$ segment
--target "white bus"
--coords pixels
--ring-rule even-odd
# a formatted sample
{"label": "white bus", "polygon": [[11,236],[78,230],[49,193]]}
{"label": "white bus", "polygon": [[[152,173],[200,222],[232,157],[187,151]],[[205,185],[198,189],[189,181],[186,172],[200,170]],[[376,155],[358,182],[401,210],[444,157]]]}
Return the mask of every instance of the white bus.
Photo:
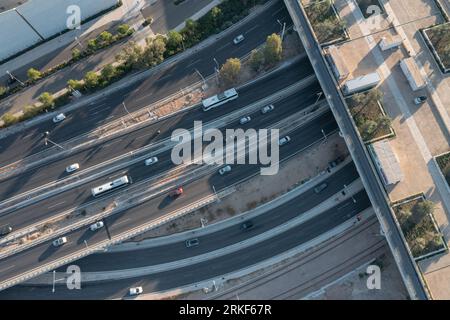
{"label": "white bus", "polygon": [[224,92],[214,96],[208,98],[203,100],[202,102],[204,111],[207,111],[218,106],[235,99],[238,98],[238,94],[236,90],[237,89],[232,88],[232,89],[227,90]]}
{"label": "white bus", "polygon": [[130,180],[127,176],[123,176],[121,177],[116,179],[111,182],[107,183],[91,189],[91,192],[94,197],[96,197],[103,194],[125,186],[129,184],[130,184]]}

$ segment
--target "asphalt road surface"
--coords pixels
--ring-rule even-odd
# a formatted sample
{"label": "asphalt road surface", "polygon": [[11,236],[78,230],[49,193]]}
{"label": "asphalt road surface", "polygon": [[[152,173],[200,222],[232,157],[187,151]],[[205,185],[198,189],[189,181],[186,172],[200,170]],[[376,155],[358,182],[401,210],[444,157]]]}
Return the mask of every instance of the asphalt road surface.
{"label": "asphalt road surface", "polygon": [[[65,257],[73,253],[82,251],[88,245],[100,242],[150,221],[181,208],[212,193],[213,184],[218,192],[223,188],[259,172],[259,165],[234,165],[230,174],[225,177],[220,176],[216,173],[205,176],[184,186],[185,194],[176,200],[171,199],[168,195],[160,195],[144,203],[109,217],[104,220],[107,227],[96,233],[91,232],[85,229],[80,229],[66,235],[69,240],[64,246],[56,248],[52,246],[51,241],[45,242],[29,249],[0,260],[0,282],[27,271],[46,264],[58,258]],[[322,141],[322,129],[327,133],[336,131],[337,125],[331,113],[328,112],[314,120],[290,133],[291,142],[280,148],[280,159],[284,159],[309,146],[314,142]]]}
{"label": "asphalt road surface", "polygon": [[[42,136],[43,132],[49,131],[51,140],[57,143],[61,143],[86,132],[90,131],[102,124],[127,114],[122,105],[124,101],[128,110],[132,112],[166,97],[192,84],[201,80],[200,76],[195,72],[196,68],[204,77],[214,74],[215,63],[214,58],[221,64],[231,57],[242,57],[261,44],[265,42],[267,36],[280,30],[278,19],[281,23],[286,22],[289,27],[292,23],[283,2],[279,1],[267,10],[245,23],[231,34],[217,41],[186,59],[175,62],[149,77],[144,81],[135,84],[100,99],[93,105],[87,105],[69,114],[67,119],[60,125],[56,125],[50,120],[32,127],[25,131],[17,133],[0,140],[0,166],[8,164],[48,148],[44,143]],[[246,40],[236,46],[231,42],[237,34],[245,34]]]}

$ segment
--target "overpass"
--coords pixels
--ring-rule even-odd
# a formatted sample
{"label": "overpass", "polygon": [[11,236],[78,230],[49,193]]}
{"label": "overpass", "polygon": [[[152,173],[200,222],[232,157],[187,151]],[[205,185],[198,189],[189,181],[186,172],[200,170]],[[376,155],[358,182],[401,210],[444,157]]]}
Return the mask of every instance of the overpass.
{"label": "overpass", "polygon": [[356,127],[344,101],[343,97],[331,72],[322,54],[321,48],[317,40],[304,10],[299,0],[284,0],[293,22],[317,76],[327,100],[334,115],[362,180],[379,221],[384,235],[391,250],[411,299],[426,300],[431,298],[430,294],[407,245],[404,237],[395,219],[394,214],[389,204],[389,199],[370,159],[364,144],[357,132]]}

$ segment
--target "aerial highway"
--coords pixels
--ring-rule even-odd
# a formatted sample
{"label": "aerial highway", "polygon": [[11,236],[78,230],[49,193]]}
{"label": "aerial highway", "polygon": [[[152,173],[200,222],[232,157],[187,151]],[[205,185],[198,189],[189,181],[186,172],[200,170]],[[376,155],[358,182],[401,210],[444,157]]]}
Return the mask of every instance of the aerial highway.
{"label": "aerial highway", "polygon": [[[82,169],[92,166],[147,145],[170,137],[172,130],[175,126],[179,128],[191,128],[194,121],[200,120],[206,123],[242,106],[274,93],[313,74],[312,67],[306,58],[294,63],[290,68],[283,68],[273,73],[269,76],[261,79],[239,90],[239,99],[228,104],[226,109],[220,109],[213,112],[203,112],[200,107],[182,112],[141,128],[104,141],[98,144],[59,159],[50,161],[38,167],[28,170],[10,178],[2,180],[0,186],[0,202],[13,196],[41,186],[45,184],[68,176],[64,168],[73,163],[79,163]],[[317,84],[309,88],[312,96],[321,91],[320,86]],[[63,122],[59,125],[63,128],[67,124]],[[158,129],[161,133],[157,134]]]}
{"label": "aerial highway", "polygon": [[[201,245],[194,247],[190,250],[186,250],[185,242],[172,242],[147,249],[132,248],[132,249],[125,251],[100,253],[91,255],[75,262],[83,272],[94,272],[137,268],[149,265],[149,261],[153,265],[184,259],[193,255],[197,255],[209,252],[242,241],[246,239],[270,230],[306,212],[342,190],[344,185],[349,185],[359,177],[352,161],[342,168],[334,173],[322,182],[317,184],[327,183],[328,187],[318,194],[313,190],[317,185],[311,184],[309,189],[297,197],[278,206],[276,210],[266,212],[252,219],[254,227],[246,232],[242,232],[240,225],[235,225],[198,237],[200,241]],[[56,271],[61,272],[65,272],[68,266],[63,266]],[[214,180],[220,180],[216,175]],[[219,181],[214,182],[219,184]]]}
{"label": "aerial highway", "polygon": [[[30,270],[47,264],[54,260],[83,250],[87,247],[124,233],[131,229],[181,208],[205,196],[212,193],[212,182],[216,187],[217,193],[226,186],[231,185],[259,172],[259,165],[237,165],[229,176],[222,180],[217,177],[217,172],[207,175],[184,186],[185,194],[174,201],[169,198],[167,194],[158,195],[148,201],[104,219],[106,228],[97,233],[84,229],[77,230],[66,235],[70,241],[62,247],[56,248],[52,246],[51,241],[44,242],[31,248],[0,260],[0,283]],[[323,140],[323,132],[329,134],[336,131],[337,125],[331,113],[328,112],[289,133],[292,140],[286,147],[280,149],[280,159],[284,159],[303,150],[312,144]]]}
{"label": "aerial highway", "polygon": [[[45,145],[41,135],[49,130],[51,140],[57,143],[61,143],[96,128],[100,125],[127,114],[122,104],[124,101],[128,110],[132,112],[168,96],[194,83],[201,81],[196,69],[205,77],[214,74],[216,65],[214,58],[221,64],[231,57],[242,57],[258,46],[265,42],[267,36],[281,31],[279,21],[282,23],[286,22],[288,26],[292,24],[288,13],[282,1],[277,1],[271,7],[252,19],[244,23],[236,30],[225,37],[214,42],[209,46],[184,59],[171,63],[149,77],[144,81],[137,83],[101,98],[92,105],[86,105],[69,114],[63,125],[55,126],[50,120],[32,127],[23,132],[16,133],[0,140],[0,167],[50,147]],[[233,38],[238,34],[245,34],[246,40],[237,46],[233,45]]]}
{"label": "aerial highway", "polygon": [[[354,196],[355,200],[349,199],[313,218],[276,236],[227,255],[177,269],[153,274],[143,277],[126,279],[118,281],[104,282],[98,285],[88,285],[79,290],[69,290],[64,286],[57,286],[55,293],[52,293],[52,286],[17,286],[6,290],[0,293],[0,299],[13,299],[19,296],[23,299],[118,299],[127,297],[129,288],[138,285],[143,287],[145,293],[156,292],[173,289],[207,280],[220,279],[222,275],[256,264],[302,244],[336,227],[355,216],[370,206],[370,202],[365,192],[361,191]],[[288,211],[300,213],[296,207],[296,201],[289,206],[284,208],[281,213],[277,207],[273,210],[272,214],[282,214]],[[197,250],[202,250],[199,245]],[[256,228],[254,232],[258,232]]]}
{"label": "aerial highway", "polygon": [[[170,159],[170,150],[158,156],[160,160],[156,166],[146,167],[140,162],[97,179],[88,183],[55,195],[31,205],[16,210],[2,210],[0,217],[0,225],[9,223],[17,229],[23,228],[62,211],[85,204],[93,200],[90,194],[90,189],[125,173],[133,177],[134,182],[142,181],[154,175],[160,174],[174,167]],[[269,88],[268,84],[275,79],[279,82],[287,85],[296,78],[284,77],[280,73],[280,78],[276,78],[257,84],[248,91],[242,93],[238,99],[229,103],[224,109],[220,109],[209,112],[193,111],[193,116],[189,113],[175,117],[179,120],[169,118],[167,122],[178,124],[182,127],[191,128],[194,120],[212,120],[251,103],[268,94],[280,88],[276,86]],[[321,90],[316,81],[304,89],[284,100],[276,103],[277,110],[264,116],[259,116],[259,110],[250,115],[255,119],[248,126],[264,127],[315,103],[317,99],[316,92]],[[41,171],[46,171],[59,176],[64,175],[64,167],[78,161],[82,167],[86,165],[82,158],[90,160],[89,156],[93,151],[100,156],[96,160],[104,161],[111,158],[113,153],[120,152],[120,145],[129,146],[141,136],[150,133],[149,137],[153,136],[157,128],[162,128],[161,136],[167,138],[171,132],[168,125],[160,127],[161,123],[153,126],[145,133],[141,131],[124,136],[124,141],[105,142],[108,147],[103,154],[101,149],[96,148],[75,156],[79,158],[59,162],[59,164],[46,167]],[[17,188],[17,184],[30,178],[28,173],[15,178],[15,184],[2,183],[6,187]],[[138,140],[140,144],[148,143],[147,139]],[[237,121],[228,128],[236,127]]]}

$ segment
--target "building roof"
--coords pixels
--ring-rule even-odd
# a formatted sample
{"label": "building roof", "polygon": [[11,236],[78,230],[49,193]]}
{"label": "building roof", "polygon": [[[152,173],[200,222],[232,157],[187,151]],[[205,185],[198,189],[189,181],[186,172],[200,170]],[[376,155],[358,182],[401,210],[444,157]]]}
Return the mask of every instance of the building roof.
{"label": "building roof", "polygon": [[390,185],[399,182],[403,179],[403,175],[400,166],[399,162],[388,140],[381,140],[369,145],[369,149],[373,156],[378,169],[386,185]]}
{"label": "building roof", "polygon": [[415,85],[417,88],[421,88],[425,86],[426,84],[413,57],[409,57],[411,58],[406,58],[401,61],[401,62],[407,69],[408,74],[409,73],[410,77],[409,81],[414,81]]}
{"label": "building roof", "polygon": [[333,45],[327,48],[328,53],[335,67],[338,71],[340,75],[345,77],[349,74],[349,70],[337,47]]}
{"label": "building roof", "polygon": [[6,11],[10,10],[19,6],[27,2],[29,0],[1,0],[0,3],[0,13]]}

